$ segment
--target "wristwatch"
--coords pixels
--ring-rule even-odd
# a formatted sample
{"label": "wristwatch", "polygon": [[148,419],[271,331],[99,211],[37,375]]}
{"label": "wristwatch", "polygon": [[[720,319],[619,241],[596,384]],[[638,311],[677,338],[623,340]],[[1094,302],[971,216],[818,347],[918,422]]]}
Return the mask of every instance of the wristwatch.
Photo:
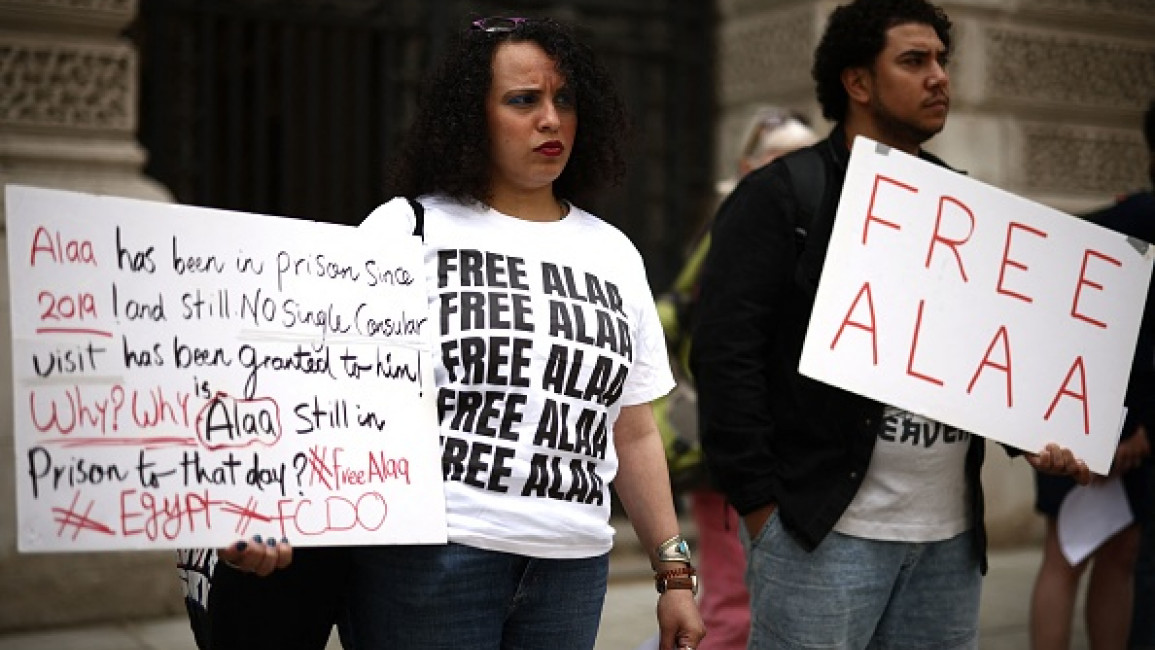
{"label": "wristwatch", "polygon": [[664,594],[667,590],[674,589],[689,589],[693,595],[697,596],[698,590],[698,582],[696,570],[692,565],[680,568],[672,569],[655,574],[655,583],[656,589],[659,594]]}

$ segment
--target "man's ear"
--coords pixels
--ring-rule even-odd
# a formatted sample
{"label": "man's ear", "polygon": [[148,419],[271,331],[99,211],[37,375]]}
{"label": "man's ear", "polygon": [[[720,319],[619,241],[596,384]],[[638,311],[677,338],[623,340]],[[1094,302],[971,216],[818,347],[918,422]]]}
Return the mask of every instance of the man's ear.
{"label": "man's ear", "polygon": [[843,85],[849,97],[850,101],[860,104],[865,104],[869,102],[871,93],[871,84],[872,80],[869,69],[865,67],[848,67],[843,70],[840,76]]}

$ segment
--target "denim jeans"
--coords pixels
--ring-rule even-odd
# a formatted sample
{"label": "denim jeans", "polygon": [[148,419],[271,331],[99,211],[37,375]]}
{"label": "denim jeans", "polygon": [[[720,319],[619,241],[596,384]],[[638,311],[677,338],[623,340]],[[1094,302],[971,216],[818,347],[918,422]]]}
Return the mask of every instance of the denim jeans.
{"label": "denim jeans", "polygon": [[747,580],[751,595],[752,625],[749,650],[816,648],[861,649],[865,648],[918,650],[977,648],[981,576],[968,531],[946,541],[927,543],[888,542],[858,538],[831,532],[813,552],[807,552],[785,531],[776,511],[749,544]]}
{"label": "denim jeans", "polygon": [[352,565],[353,584],[347,631],[356,650],[407,648],[413,650],[591,650],[594,645],[607,585],[608,554],[586,559],[537,559],[450,543],[446,545],[365,547],[354,549]]}

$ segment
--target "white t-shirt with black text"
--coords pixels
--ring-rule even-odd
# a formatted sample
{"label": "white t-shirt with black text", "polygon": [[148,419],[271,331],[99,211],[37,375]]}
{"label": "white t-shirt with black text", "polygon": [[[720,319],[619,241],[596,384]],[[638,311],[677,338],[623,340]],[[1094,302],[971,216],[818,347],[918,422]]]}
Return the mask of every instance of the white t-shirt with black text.
{"label": "white t-shirt with black text", "polygon": [[965,479],[965,461],[971,440],[969,433],[889,405],[884,411],[883,427],[879,433],[868,469],[858,492],[834,527],[840,533],[868,539],[907,542],[931,542],[949,539],[969,529],[971,525],[967,483]]}
{"label": "white t-shirt with black text", "polygon": [[[612,429],[622,406],[649,403],[674,387],[662,332],[640,254],[623,233],[574,205],[560,222],[533,222],[505,215],[480,204],[464,204],[445,197],[424,195],[425,266],[431,317],[435,319],[434,362],[449,540],[476,547],[542,558],[578,558],[605,554],[612,546],[609,485],[619,470]],[[377,208],[379,212],[400,211],[396,200]]]}

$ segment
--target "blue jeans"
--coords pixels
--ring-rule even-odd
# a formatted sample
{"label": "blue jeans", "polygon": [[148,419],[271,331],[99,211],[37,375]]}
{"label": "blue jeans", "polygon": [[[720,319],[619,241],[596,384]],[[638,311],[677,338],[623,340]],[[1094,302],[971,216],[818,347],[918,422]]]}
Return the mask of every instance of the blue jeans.
{"label": "blue jeans", "polygon": [[749,650],[817,648],[860,649],[864,648],[928,650],[933,649],[977,648],[981,575],[968,531],[944,542],[910,543],[869,540],[831,532],[813,552],[806,552],[783,527],[776,511],[749,544],[746,579],[751,593],[752,624]]}
{"label": "blue jeans", "polygon": [[560,560],[532,558],[450,543],[446,545],[365,547],[354,549],[352,564],[352,594],[349,605],[348,632],[356,649],[468,650],[590,650],[594,646],[607,585],[608,554],[592,558]]}

